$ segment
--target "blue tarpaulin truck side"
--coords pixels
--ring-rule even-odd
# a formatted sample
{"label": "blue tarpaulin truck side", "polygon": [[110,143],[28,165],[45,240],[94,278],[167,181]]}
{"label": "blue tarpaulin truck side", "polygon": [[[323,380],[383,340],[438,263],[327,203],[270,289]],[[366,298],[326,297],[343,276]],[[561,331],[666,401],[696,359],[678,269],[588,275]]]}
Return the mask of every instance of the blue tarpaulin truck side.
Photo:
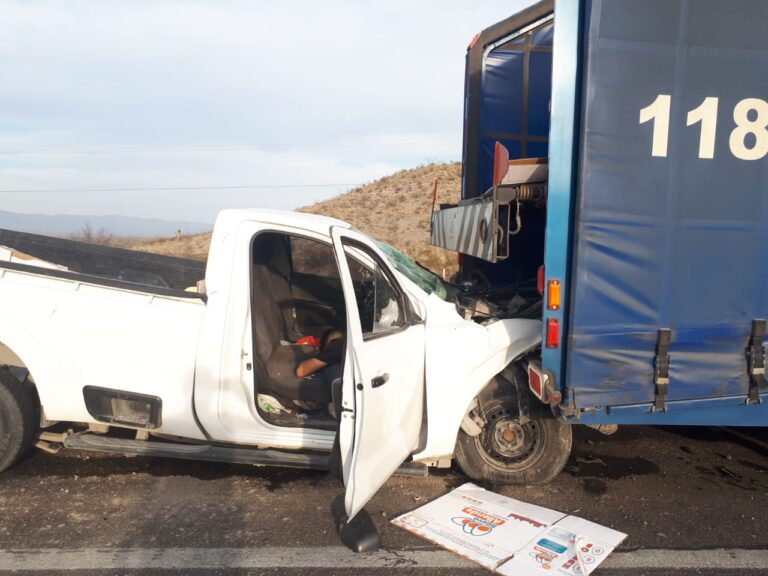
{"label": "blue tarpaulin truck side", "polygon": [[[460,279],[490,291],[512,286],[521,291],[541,283],[543,340],[540,359],[531,360],[534,391],[550,400],[558,417],[582,424],[633,424],[768,425],[768,390],[764,375],[765,320],[768,316],[768,73],[768,4],[763,0],[562,0],[541,2],[483,31],[473,41],[467,53],[462,201],[433,213],[433,244],[448,246],[440,219],[451,214],[457,237],[451,246],[463,253]],[[540,194],[533,202],[520,189],[505,193],[494,176],[497,142],[505,147],[511,159],[548,158],[545,201]],[[489,205],[490,222],[483,217],[482,201]]]}

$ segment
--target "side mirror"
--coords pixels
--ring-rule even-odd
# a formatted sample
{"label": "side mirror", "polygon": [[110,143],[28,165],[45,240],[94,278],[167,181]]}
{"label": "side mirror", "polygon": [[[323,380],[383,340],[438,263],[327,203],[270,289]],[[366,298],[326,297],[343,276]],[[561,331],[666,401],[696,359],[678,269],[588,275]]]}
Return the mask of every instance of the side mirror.
{"label": "side mirror", "polygon": [[360,510],[355,517],[350,520],[346,517],[344,506],[344,495],[342,494],[336,497],[331,505],[331,512],[337,532],[343,544],[352,551],[358,553],[377,551],[381,546],[380,534],[370,514],[364,509]]}

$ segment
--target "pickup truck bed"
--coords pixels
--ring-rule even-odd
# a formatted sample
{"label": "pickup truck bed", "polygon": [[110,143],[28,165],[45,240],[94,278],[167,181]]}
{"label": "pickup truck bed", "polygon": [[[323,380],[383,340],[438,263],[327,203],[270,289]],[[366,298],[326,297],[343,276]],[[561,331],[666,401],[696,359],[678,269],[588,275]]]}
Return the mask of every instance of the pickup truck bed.
{"label": "pickup truck bed", "polygon": [[133,391],[152,396],[163,390],[163,419],[157,431],[192,438],[203,438],[195,425],[190,402],[199,330],[205,308],[203,294],[184,290],[185,285],[192,286],[204,275],[204,263],[3,230],[0,234],[0,243],[40,259],[67,266],[67,270],[49,269],[12,262],[0,262],[0,300],[14,304],[5,308],[5,318],[0,330],[0,342],[13,342],[13,352],[3,346],[0,350],[0,363],[10,363],[11,355],[21,357],[34,378],[46,421],[82,422],[91,419],[82,401],[73,403],[68,394],[85,386]]}
{"label": "pickup truck bed", "polygon": [[[27,255],[65,267],[70,274],[58,276],[70,278],[73,274],[90,276],[89,281],[102,284],[106,282],[139,284],[145,288],[163,288],[178,292],[194,286],[204,278],[206,262],[201,261],[149,253],[87,243],[9,230],[0,229],[0,245],[22,252]],[[7,266],[16,269],[24,269],[14,266]],[[9,262],[1,262],[4,267]]]}

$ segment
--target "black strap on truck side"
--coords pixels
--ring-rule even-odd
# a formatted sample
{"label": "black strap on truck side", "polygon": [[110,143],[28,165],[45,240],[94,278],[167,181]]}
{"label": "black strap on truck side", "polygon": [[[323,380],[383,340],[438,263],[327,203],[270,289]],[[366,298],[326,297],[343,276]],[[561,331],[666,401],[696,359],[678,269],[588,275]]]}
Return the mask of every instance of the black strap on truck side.
{"label": "black strap on truck side", "polygon": [[768,388],[768,382],[765,377],[765,364],[766,352],[763,343],[766,331],[766,325],[767,321],[764,319],[754,319],[752,322],[751,332],[746,352],[748,371],[750,377],[750,381],[748,397],[748,403],[761,403],[760,393]]}
{"label": "black strap on truck side", "polygon": [[653,411],[666,412],[666,401],[668,393],[669,377],[669,371],[671,360],[669,354],[669,347],[671,340],[671,329],[659,329],[657,334],[656,351],[654,362],[654,373],[655,395]]}

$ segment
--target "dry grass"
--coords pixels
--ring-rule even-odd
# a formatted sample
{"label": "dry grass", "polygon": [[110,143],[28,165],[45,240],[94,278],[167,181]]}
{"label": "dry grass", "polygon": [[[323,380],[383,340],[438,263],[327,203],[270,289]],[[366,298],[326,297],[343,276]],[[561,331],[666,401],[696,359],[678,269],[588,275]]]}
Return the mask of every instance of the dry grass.
{"label": "dry grass", "polygon": [[[401,171],[322,202],[298,209],[302,212],[331,216],[345,221],[374,237],[394,246],[436,272],[448,276],[456,270],[456,254],[429,245],[430,211],[435,180],[439,180],[437,203],[456,203],[460,195],[460,174],[461,168],[459,163],[429,164]],[[129,248],[172,255],[204,259],[207,253],[211,234],[205,234],[131,244]]]}
{"label": "dry grass", "polygon": [[182,235],[178,237],[170,238],[164,238],[140,241],[135,241],[122,246],[129,249],[194,259],[203,260],[207,258],[211,237],[211,233],[205,233],[196,235]]}

